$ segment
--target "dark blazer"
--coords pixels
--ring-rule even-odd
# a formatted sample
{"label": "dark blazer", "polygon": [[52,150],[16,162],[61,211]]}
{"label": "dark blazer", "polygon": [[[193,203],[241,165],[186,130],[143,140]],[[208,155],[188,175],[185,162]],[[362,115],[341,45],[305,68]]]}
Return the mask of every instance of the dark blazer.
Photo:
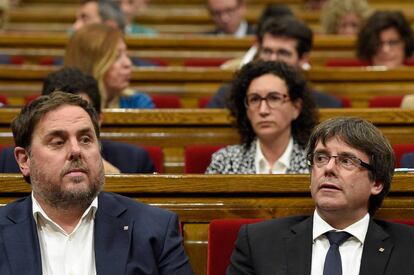
{"label": "dark blazer", "polygon": [[[314,100],[316,104],[319,108],[339,108],[343,107],[341,101],[337,97],[324,93],[312,89],[312,95]],[[224,84],[218,89],[206,106],[208,108],[226,108],[227,106],[228,99],[230,95],[231,85],[229,84]]]}
{"label": "dark blazer", "polygon": [[[247,22],[247,29],[245,35],[254,35],[256,34],[256,30],[254,25],[251,25],[251,24]],[[215,35],[223,34],[223,32],[221,30],[217,29],[213,30],[215,31],[209,31],[204,33],[204,34],[208,34]]]}
{"label": "dark blazer", "polygon": [[[178,227],[177,215],[167,211],[140,203],[116,194],[102,192],[98,198],[98,208],[95,219],[94,233],[95,256],[97,275],[104,275],[122,274],[141,275],[154,274],[173,275],[192,275],[193,273],[182,245],[182,239]],[[0,208],[0,274],[5,275],[11,274],[16,275],[42,275],[41,257],[35,222],[32,213],[32,204],[31,195]],[[127,231],[124,226],[128,226]]]}
{"label": "dark blazer", "polygon": [[[254,275],[283,275],[310,274],[311,270],[313,217],[301,216],[278,219],[254,224],[244,225],[240,230],[226,275]],[[414,228],[405,225],[376,220],[370,220],[361,260],[360,275],[370,275],[374,274],[389,275],[403,275],[414,274]]]}
{"label": "dark blazer", "polygon": [[[151,173],[155,172],[155,168],[149,156],[148,152],[144,149],[135,145],[107,140],[101,140],[102,146],[102,157],[107,161],[119,169],[120,169],[121,173]],[[14,146],[9,148],[4,148],[0,154],[0,173],[20,173],[20,170],[14,156]]]}
{"label": "dark blazer", "polygon": [[406,153],[401,157],[400,166],[400,167],[405,168],[414,168],[414,153]]}

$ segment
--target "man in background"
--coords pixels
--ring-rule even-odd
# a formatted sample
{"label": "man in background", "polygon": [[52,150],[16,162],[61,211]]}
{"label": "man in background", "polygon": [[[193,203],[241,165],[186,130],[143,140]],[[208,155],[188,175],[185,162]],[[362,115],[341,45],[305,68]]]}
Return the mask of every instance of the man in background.
{"label": "man in background", "polygon": [[254,29],[252,25],[248,24],[245,18],[246,14],[246,7],[245,0],[207,0],[207,7],[217,29],[210,34],[219,34],[232,35],[236,37],[243,37],[247,35],[254,34]]}
{"label": "man in background", "polygon": [[[273,61],[277,60],[282,61],[293,67],[300,69],[307,69],[309,66],[309,58],[313,42],[313,34],[309,27],[303,22],[293,16],[287,15],[280,18],[270,18],[265,21],[257,34],[256,53],[251,53],[236,66],[240,66],[252,61],[252,59],[259,59],[267,61]],[[312,90],[312,94],[318,107],[322,107],[333,108],[342,107],[341,101],[335,97],[318,91]],[[229,94],[229,85],[223,85],[216,93],[206,107],[213,108],[222,108],[226,107],[227,101]]]}
{"label": "man in background", "polygon": [[104,23],[117,28],[124,31],[125,27],[125,20],[124,15],[117,2],[108,0],[104,1],[92,0],[83,0],[77,12],[76,16],[76,20],[72,27],[74,31],[79,29],[88,24],[99,23]]}

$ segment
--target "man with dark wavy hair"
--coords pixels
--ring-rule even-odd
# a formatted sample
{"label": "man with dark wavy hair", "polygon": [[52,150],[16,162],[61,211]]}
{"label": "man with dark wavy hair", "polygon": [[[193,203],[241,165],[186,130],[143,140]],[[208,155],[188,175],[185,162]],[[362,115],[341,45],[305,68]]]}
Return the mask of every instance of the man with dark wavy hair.
{"label": "man with dark wavy hair", "polygon": [[282,218],[244,226],[240,230],[227,274],[251,274],[264,275],[277,274],[281,275],[292,274],[355,275],[362,274],[412,274],[414,267],[412,256],[414,252],[414,227],[379,220],[372,218],[390,189],[394,168],[395,158],[392,147],[380,131],[371,123],[358,118],[333,118],[318,125],[311,135],[307,149],[311,178],[310,190],[315,206],[314,215]]}

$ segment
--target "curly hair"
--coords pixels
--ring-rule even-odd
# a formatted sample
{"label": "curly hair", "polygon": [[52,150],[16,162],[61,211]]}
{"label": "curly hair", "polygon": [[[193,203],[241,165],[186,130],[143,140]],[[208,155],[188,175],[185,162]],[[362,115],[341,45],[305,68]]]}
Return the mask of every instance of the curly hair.
{"label": "curly hair", "polygon": [[228,106],[231,114],[235,119],[235,126],[238,130],[241,138],[241,143],[249,148],[256,136],[256,134],[247,115],[247,110],[244,103],[250,83],[255,79],[266,74],[272,74],[284,80],[288,88],[289,96],[292,102],[302,100],[302,108],[298,118],[292,121],[291,126],[293,138],[302,146],[306,145],[312,130],[318,121],[318,112],[310,91],[303,76],[299,71],[283,62],[277,61],[263,61],[259,60],[251,62],[242,67],[240,71],[235,74],[232,84]]}
{"label": "curly hair", "polygon": [[380,37],[380,33],[384,30],[391,28],[395,28],[403,41],[405,48],[405,57],[410,57],[414,50],[414,40],[412,30],[409,23],[403,14],[399,11],[377,11],[369,17],[358,33],[357,50],[357,55],[359,59],[370,61],[377,52],[381,44]]}
{"label": "curly hair", "polygon": [[321,14],[321,22],[322,28],[324,33],[329,34],[337,34],[340,21],[343,16],[348,13],[354,13],[360,20],[364,21],[369,17],[370,11],[368,4],[366,0],[330,0],[324,4]]}

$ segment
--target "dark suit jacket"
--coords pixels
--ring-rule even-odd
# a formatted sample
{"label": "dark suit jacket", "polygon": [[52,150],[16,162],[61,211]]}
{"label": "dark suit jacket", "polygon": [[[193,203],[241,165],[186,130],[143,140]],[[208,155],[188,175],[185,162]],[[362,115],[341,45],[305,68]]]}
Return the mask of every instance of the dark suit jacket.
{"label": "dark suit jacket", "polygon": [[[242,226],[240,230],[227,272],[227,275],[243,275],[247,274],[264,275],[295,275],[310,274],[311,270],[313,217],[291,217]],[[363,249],[360,271],[360,275],[371,275],[375,274],[388,275],[403,275],[414,274],[414,228],[405,225],[376,220],[371,220],[369,226]]]}
{"label": "dark suit jacket", "polygon": [[[248,23],[247,24],[247,29],[245,35],[254,35],[256,32],[256,30],[254,26]],[[217,29],[213,31],[209,31],[204,34],[207,34],[216,35],[223,34],[223,32],[221,30]]]}
{"label": "dark suit jacket", "polygon": [[414,153],[405,153],[401,158],[400,167],[405,168],[414,168]]}
{"label": "dark suit jacket", "polygon": [[[231,85],[229,84],[223,84],[217,91],[212,98],[208,103],[206,107],[209,108],[226,108],[227,106],[228,99],[230,95]],[[323,108],[338,108],[343,107],[341,101],[337,98],[331,95],[323,93],[318,91],[312,90],[312,95],[315,102],[318,107]]]}
{"label": "dark suit jacket", "polygon": [[[155,168],[146,150],[137,146],[125,143],[106,140],[102,140],[102,157],[121,171],[121,173],[151,173],[155,172]],[[0,173],[20,173],[20,170],[14,156],[14,147],[2,149],[0,156]]]}
{"label": "dark suit jacket", "polygon": [[[94,233],[95,256],[97,275],[104,275],[122,274],[141,275],[146,274],[181,275],[189,275],[193,274],[182,245],[182,240],[178,228],[178,220],[176,215],[168,211],[146,205],[116,194],[102,192],[98,198],[98,208],[95,219]],[[35,222],[32,213],[32,201],[30,196],[0,208],[0,274],[5,275],[11,274],[16,275],[42,275],[41,257]],[[129,227],[125,231],[125,226]]]}

